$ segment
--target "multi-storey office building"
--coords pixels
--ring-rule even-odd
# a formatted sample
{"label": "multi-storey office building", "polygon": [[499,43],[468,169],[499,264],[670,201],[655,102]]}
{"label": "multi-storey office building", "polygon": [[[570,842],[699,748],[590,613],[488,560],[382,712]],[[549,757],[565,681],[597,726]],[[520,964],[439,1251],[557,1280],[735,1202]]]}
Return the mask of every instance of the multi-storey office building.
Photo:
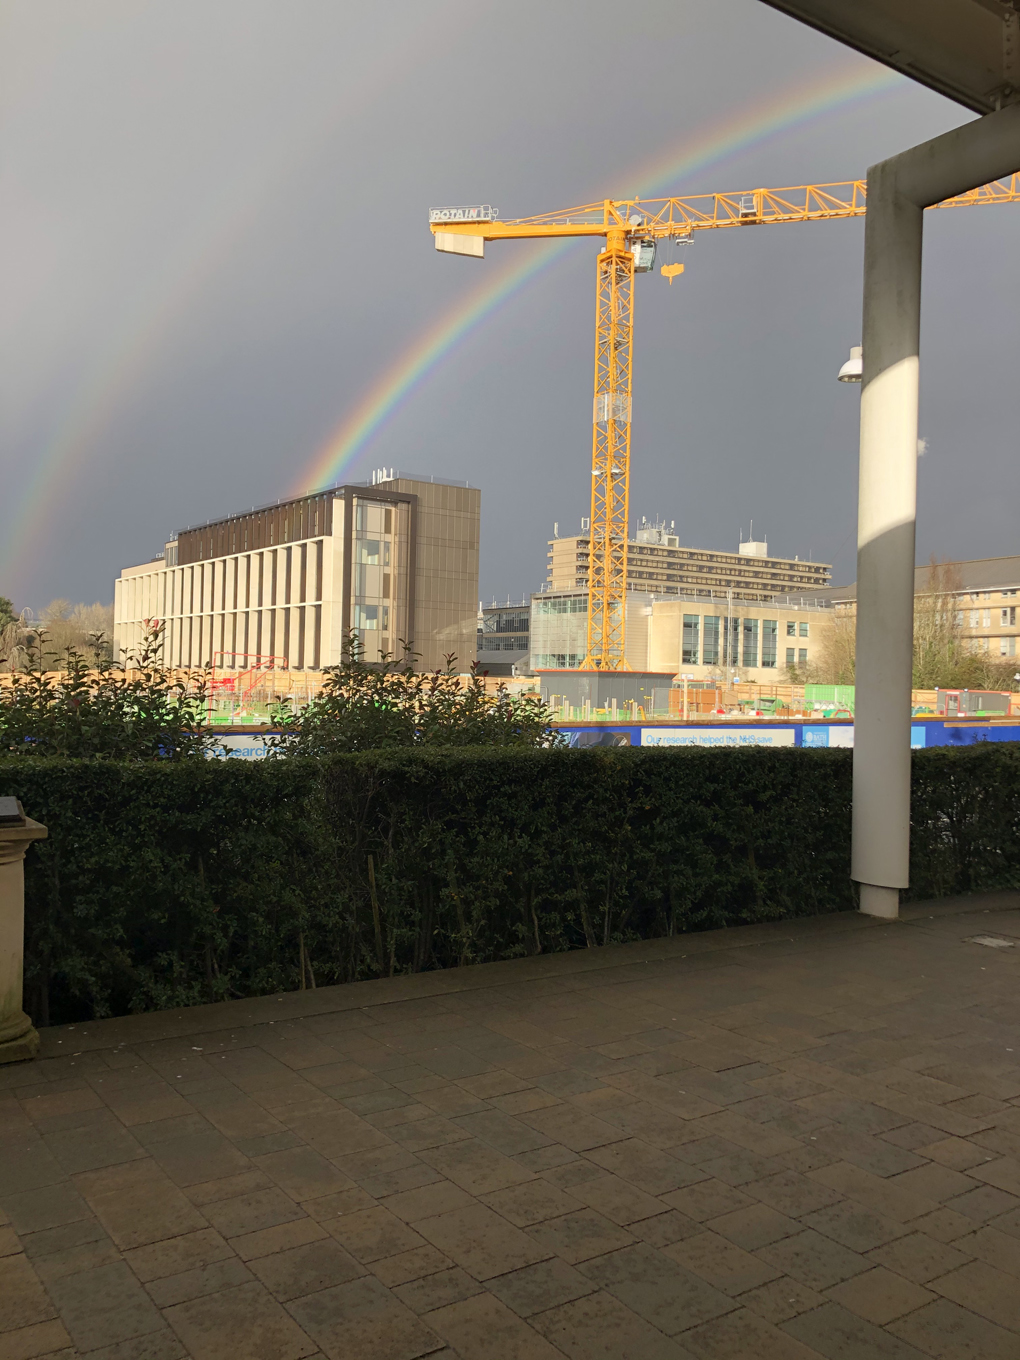
{"label": "multi-storey office building", "polygon": [[[716,680],[738,674],[741,679],[764,683],[774,682],[791,667],[804,668],[818,662],[833,627],[834,610],[829,600],[806,596],[780,596],[763,603],[735,596],[732,592],[687,593],[676,599],[629,591],[626,606],[626,653],[629,666],[636,672],[686,674],[696,680]],[[587,591],[548,592],[532,595],[532,669],[537,670],[578,668],[585,657],[587,619]]]}
{"label": "multi-storey office building", "polygon": [[[1018,656],[1020,585],[1020,555],[941,563],[936,568],[928,566],[915,568],[915,598],[918,604],[935,592],[949,597],[966,646],[972,651],[989,653],[992,657],[1011,658]],[[837,611],[856,612],[856,583],[827,592]]]}
{"label": "multi-storey office building", "polygon": [[447,654],[455,654],[458,668],[467,669],[475,658],[479,547],[480,491],[465,484],[391,473],[377,474],[372,484],[341,486],[179,532],[156,560],[123,570],[115,588],[114,653],[124,660],[139,649],[147,619],[165,622],[163,658],[169,665],[239,668],[271,665],[313,670],[338,663],[346,637],[356,631],[369,662],[410,645],[423,669],[442,665]]}
{"label": "multi-storey office building", "polygon": [[531,604],[528,598],[517,603],[495,604],[480,607],[477,640],[478,664],[492,674],[511,674],[515,667],[528,667],[530,652],[530,628]]}
{"label": "multi-storey office building", "polygon": [[[828,587],[832,578],[829,564],[769,557],[766,542],[754,541],[740,543],[736,554],[679,546],[679,539],[660,524],[639,528],[627,547],[627,577],[629,590],[665,596],[731,590],[749,598],[767,600],[777,595],[812,594]],[[583,535],[549,540],[547,590],[554,592],[588,589],[590,536]]]}

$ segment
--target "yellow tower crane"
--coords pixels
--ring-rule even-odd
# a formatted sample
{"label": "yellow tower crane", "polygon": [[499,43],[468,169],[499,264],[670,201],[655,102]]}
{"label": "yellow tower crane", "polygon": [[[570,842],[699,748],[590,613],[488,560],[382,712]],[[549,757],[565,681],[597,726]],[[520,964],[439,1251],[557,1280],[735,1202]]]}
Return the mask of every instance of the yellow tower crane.
{"label": "yellow tower crane", "polygon": [[[700,230],[859,217],[866,212],[866,183],[861,181],[674,198],[605,200],[539,216],[503,221],[489,205],[431,209],[430,224],[438,250],[481,258],[486,240],[602,237],[606,244],[597,257],[597,289],[587,645],[582,670],[625,670],[625,615],[629,506],[634,276],[653,270],[656,242],[667,239],[683,244]],[[1020,201],[1020,174],[934,205],[941,208]],[[667,263],[660,271],[672,282],[684,265]]]}

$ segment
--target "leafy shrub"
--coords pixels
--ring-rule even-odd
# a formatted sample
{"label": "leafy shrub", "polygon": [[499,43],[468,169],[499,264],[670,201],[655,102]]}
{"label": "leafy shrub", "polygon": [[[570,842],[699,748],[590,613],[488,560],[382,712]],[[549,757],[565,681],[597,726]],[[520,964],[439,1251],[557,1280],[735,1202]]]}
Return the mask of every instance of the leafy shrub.
{"label": "leafy shrub", "polygon": [[346,637],[341,664],[326,669],[322,691],[296,714],[285,701],[271,715],[281,735],[268,741],[277,755],[327,756],[334,753],[422,746],[556,746],[565,740],[550,728],[551,714],[537,695],[514,695],[501,683],[494,692],[487,691],[483,675],[475,666],[465,683],[454,666],[455,656],[447,656],[445,668],[429,672],[416,671],[410,650],[399,661],[386,653],[380,663],[365,663],[361,640],[356,632]]}
{"label": "leafy shrub", "polygon": [[0,751],[26,758],[49,756],[135,761],[174,760],[204,755],[212,741],[204,729],[205,686],[202,682],[188,686],[159,663],[163,625],[155,624],[147,630],[142,651],[128,672],[108,660],[103,635],[95,634],[90,657],[69,646],[66,650],[62,674],[44,670],[46,632],[40,629],[28,639],[26,670],[13,672],[0,689]]}

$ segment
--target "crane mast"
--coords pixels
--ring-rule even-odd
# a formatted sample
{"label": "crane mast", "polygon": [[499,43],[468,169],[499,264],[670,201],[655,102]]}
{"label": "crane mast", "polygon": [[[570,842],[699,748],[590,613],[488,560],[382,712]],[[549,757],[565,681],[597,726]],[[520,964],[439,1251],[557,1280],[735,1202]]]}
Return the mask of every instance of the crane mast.
{"label": "crane mast", "polygon": [[605,249],[597,257],[595,372],[593,410],[593,440],[586,654],[581,669],[625,669],[625,628],[630,468],[634,255],[622,230],[608,232]]}
{"label": "crane mast", "polygon": [[[633,294],[635,273],[650,270],[656,240],[684,239],[701,230],[859,217],[866,213],[866,181],[653,199],[605,200],[534,217],[501,221],[498,212],[488,205],[431,209],[430,224],[437,250],[482,258],[485,240],[602,237],[606,242],[597,259],[597,288],[587,642],[582,670],[628,670],[625,651],[633,348]],[[933,205],[933,209],[1020,201],[1020,173]],[[671,282],[684,267],[671,263],[661,269]]]}

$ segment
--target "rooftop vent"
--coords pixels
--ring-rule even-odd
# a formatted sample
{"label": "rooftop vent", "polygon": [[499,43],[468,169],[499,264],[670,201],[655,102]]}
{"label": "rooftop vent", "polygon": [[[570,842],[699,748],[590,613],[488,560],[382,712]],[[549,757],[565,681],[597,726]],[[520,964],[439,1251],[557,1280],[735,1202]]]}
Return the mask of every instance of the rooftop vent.
{"label": "rooftop vent", "polygon": [[643,516],[636,531],[636,542],[651,544],[674,548],[679,547],[679,538],[674,534],[675,522],[671,521],[667,529],[664,519],[650,522]]}

